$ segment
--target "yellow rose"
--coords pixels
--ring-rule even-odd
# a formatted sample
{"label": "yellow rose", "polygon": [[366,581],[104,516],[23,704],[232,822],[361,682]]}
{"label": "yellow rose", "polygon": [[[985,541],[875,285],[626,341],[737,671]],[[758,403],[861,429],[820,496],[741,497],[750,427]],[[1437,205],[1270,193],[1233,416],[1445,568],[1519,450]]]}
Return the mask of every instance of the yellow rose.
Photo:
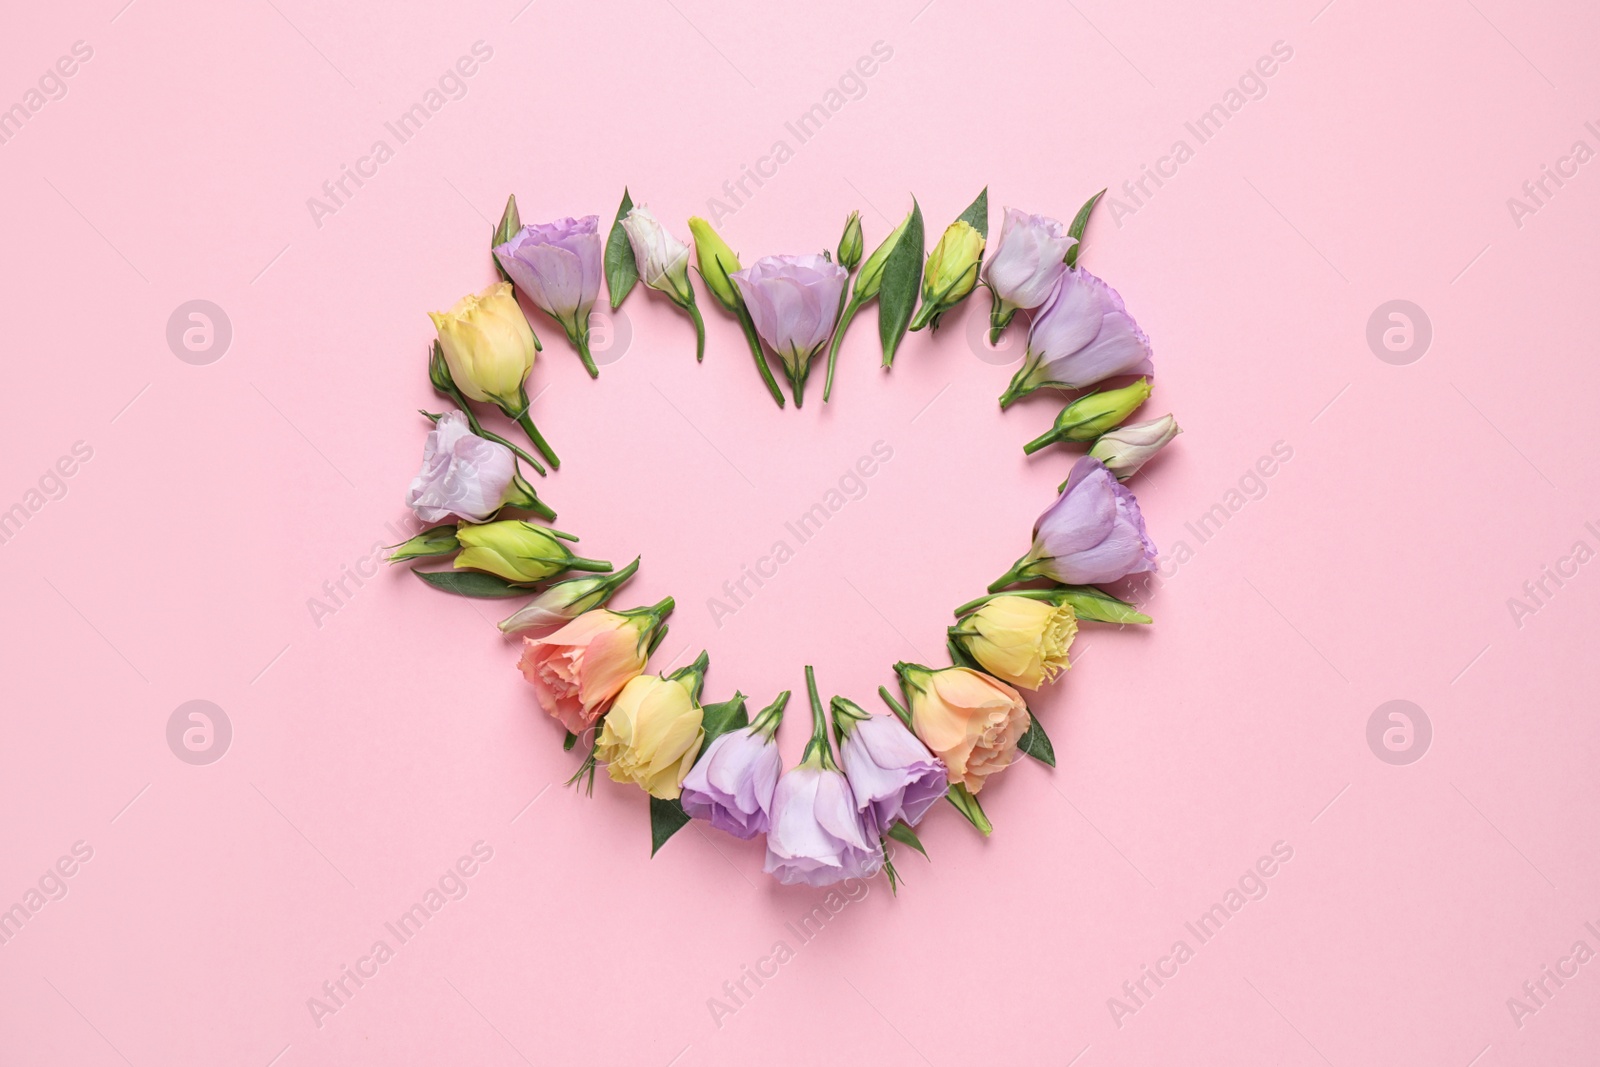
{"label": "yellow rose", "polygon": [[993,598],[949,630],[951,638],[987,672],[1013,685],[1036,690],[1070,667],[1067,652],[1077,632],[1076,614],[1070,606],[1018,595],[1002,595]]}
{"label": "yellow rose", "polygon": [[692,767],[704,740],[703,711],[697,700],[698,676],[677,674],[665,678],[645,674],[632,679],[620,691],[605,716],[595,750],[595,759],[606,764],[610,777],[619,783],[634,783],[654,797],[667,800],[679,798],[682,781]]}
{"label": "yellow rose", "polygon": [[536,348],[534,336],[508,282],[499,282],[478,293],[465,296],[447,312],[430,312],[448,366],[457,387],[471,400],[494,403],[504,410],[519,410],[523,383],[533,365]]}

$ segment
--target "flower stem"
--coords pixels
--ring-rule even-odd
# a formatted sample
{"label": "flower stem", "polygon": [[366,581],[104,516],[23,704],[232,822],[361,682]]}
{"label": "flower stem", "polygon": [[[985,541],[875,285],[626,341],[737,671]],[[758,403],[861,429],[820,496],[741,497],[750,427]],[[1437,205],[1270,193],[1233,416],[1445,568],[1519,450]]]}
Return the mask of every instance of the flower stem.
{"label": "flower stem", "polygon": [[691,317],[696,331],[696,362],[703,362],[706,336],[704,322],[696,304],[692,300],[684,306]]}
{"label": "flower stem", "polygon": [[1009,586],[1024,580],[1028,577],[1025,573],[1027,562],[1026,556],[1017,561],[1005,574],[987,587],[990,593],[997,593]]}
{"label": "flower stem", "polygon": [[533,422],[528,412],[532,402],[528,400],[525,387],[519,387],[520,410],[513,412],[504,407],[502,409],[508,416],[512,417],[527,435],[536,448],[548,461],[552,469],[560,469],[560,460]]}
{"label": "flower stem", "polygon": [[992,297],[991,324],[989,335],[989,344],[993,346],[997,345],[1001,336],[1011,320],[1015,312],[1016,308],[1006,308],[998,293],[991,288]]}
{"label": "flower stem", "polygon": [[[1024,445],[1023,450],[1025,454],[1031,455],[1047,447],[1057,440],[1057,431],[1055,427]],[[1004,406],[1004,400],[1001,405]]]}
{"label": "flower stem", "polygon": [[747,310],[741,302],[735,309],[735,313],[744,333],[763,381],[769,392],[780,409],[785,406],[785,398],[777,383],[762,349],[762,343]]}
{"label": "flower stem", "polygon": [[576,346],[580,359],[591,378],[598,378],[599,372],[589,347],[589,330],[587,325],[580,331],[574,331],[573,341]]}
{"label": "flower stem", "polygon": [[846,331],[852,319],[864,302],[858,298],[852,298],[843,311],[834,332],[829,350],[823,399],[826,404],[830,398],[837,356]]}
{"label": "flower stem", "polygon": [[609,561],[597,560],[574,556],[567,563],[567,569],[592,572],[610,572],[613,568]]}
{"label": "flower stem", "polygon": [[812,710],[813,732],[802,756],[801,765],[827,770],[837,771],[838,767],[834,759],[828,733],[827,722],[819,696],[812,666],[807,665],[805,669],[808,694]]}

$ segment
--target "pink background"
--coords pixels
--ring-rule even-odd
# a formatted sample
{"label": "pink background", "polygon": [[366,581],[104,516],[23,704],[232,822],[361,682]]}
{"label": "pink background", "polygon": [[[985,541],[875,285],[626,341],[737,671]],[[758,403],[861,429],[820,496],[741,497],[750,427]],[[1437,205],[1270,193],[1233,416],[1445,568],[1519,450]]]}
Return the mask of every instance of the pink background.
{"label": "pink background", "polygon": [[[6,230],[8,444],[0,461],[0,509],[56,490],[0,548],[0,594],[7,606],[0,908],[21,900],[78,841],[93,854],[0,950],[0,1060],[7,1064],[818,1063],[1552,1064],[1590,1060],[1600,1029],[1600,963],[1590,962],[1518,1021],[1506,1001],[1600,928],[1592,663],[1600,574],[1582,567],[1518,625],[1506,601],[1596,533],[1594,298],[1600,164],[1591,162],[1519,221],[1506,204],[1600,120],[1592,52],[1600,19],[1587,5],[1471,0],[1212,5],[836,3],[754,8],[708,0],[405,6],[112,1],[16,7],[0,46],[0,107],[23,96],[79,40],[94,53],[0,151]],[[918,194],[934,236],[988,183],[996,234],[1003,204],[1067,218],[1094,189],[1138,178],[1181,138],[1195,151],[1162,186],[1095,216],[1083,262],[1118,288],[1154,341],[1159,380],[1147,414],[1174,411],[1188,432],[1134,485],[1168,563],[1148,633],[1086,628],[1066,682],[1038,703],[1061,765],[1020,764],[983,795],[998,830],[984,842],[944,807],[925,824],[932,864],[907,855],[899,899],[878,879],[806,943],[789,930],[822,896],[762,878],[760,849],[692,826],[650,861],[644,796],[601,779],[591,800],[559,786],[573,768],[491,624],[508,605],[451,598],[387,570],[315,620],[308,604],[393,537],[424,435],[426,316],[490,280],[487,225],[514,190],[527,220],[613,211],[625,183],[677,230],[784,139],[794,154],[719,227],[745,258],[833,246],[847,211],[861,208],[871,248]],[[743,689],[760,706],[815,662],[824,688],[870,704],[895,659],[938,658],[949,611],[1015,559],[1071,456],[1018,450],[1054,416],[1048,399],[997,412],[1008,357],[969,344],[976,299],[880,373],[872,312],[848,336],[833,405],[777,412],[764,396],[735,326],[702,296],[711,339],[697,367],[687,319],[643,290],[624,305],[632,339],[590,384],[554,325],[541,317],[535,415],[566,464],[538,486],[590,555],[645,563],[619,604],[679,600],[661,660],[710,650],[709,699]],[[705,605],[880,440],[894,455],[761,592],[718,628]],[[307,1006],[479,841],[493,859],[320,1028]],[[168,750],[168,717],[195,698],[223,708],[234,735],[221,761],[193,767]],[[1434,733],[1424,759],[1391,766],[1367,746],[1368,717],[1396,698],[1423,708]],[[193,366],[168,348],[168,316],[194,298],[223,307],[234,335],[222,359]],[[1421,360],[1392,366],[1368,347],[1368,316],[1395,298],[1421,306],[1434,334]],[[1294,854],[1209,944],[1185,930],[1280,841]],[[493,54],[405,145],[384,130],[480,40]],[[1206,144],[1185,130],[1281,40],[1293,54]],[[786,129],[880,41],[893,52],[806,144]],[[382,137],[395,155],[320,227],[305,202]],[[1280,443],[1293,452],[1204,544],[1187,530]],[[1107,1005],[1182,938],[1195,954],[1131,1015]],[[720,1020],[707,1005],[784,940],[794,957]],[[61,483],[44,477],[80,440],[93,455]],[[792,760],[806,731],[795,713],[781,736]]]}

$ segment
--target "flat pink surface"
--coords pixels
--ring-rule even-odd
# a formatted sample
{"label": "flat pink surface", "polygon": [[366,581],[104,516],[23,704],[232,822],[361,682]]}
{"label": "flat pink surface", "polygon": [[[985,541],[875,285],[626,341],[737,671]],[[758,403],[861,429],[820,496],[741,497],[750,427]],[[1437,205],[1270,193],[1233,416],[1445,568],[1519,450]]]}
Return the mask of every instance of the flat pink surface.
{"label": "flat pink surface", "polygon": [[[1591,6],[1486,0],[1185,4],[723,3],[344,5],[101,0],[14,8],[0,43],[0,105],[40,103],[1,147],[8,441],[0,460],[0,509],[23,506],[0,551],[6,670],[0,673],[0,907],[23,906],[0,953],[0,1062],[9,1064],[873,1063],[1488,1065],[1592,1063],[1600,1020],[1600,872],[1593,636],[1600,614],[1595,328],[1600,129]],[[996,233],[1004,204],[1063,217],[1107,184],[1083,262],[1119,289],[1156,346],[1155,414],[1173,410],[1187,431],[1135,486],[1166,563],[1147,633],[1085,627],[1069,677],[1038,705],[1061,763],[1017,765],[983,795],[998,830],[985,842],[941,806],[897,900],[877,879],[808,938],[796,930],[823,895],[763,878],[760,848],[691,826],[650,861],[644,796],[601,779],[591,800],[560,786],[572,767],[491,624],[506,605],[450,598],[370,561],[394,536],[424,436],[426,313],[489,281],[488,224],[513,191],[527,220],[613,211],[625,183],[675,229],[724,200],[720,229],[745,257],[832,247],[848,210],[861,209],[871,248],[918,195],[933,237],[987,183]],[[1071,456],[1019,452],[1055,413],[1048,399],[997,412],[1008,359],[970,343],[985,309],[974,299],[880,373],[871,311],[848,336],[833,405],[774,410],[732,322],[702,297],[711,338],[697,367],[687,320],[643,290],[624,306],[631,340],[591,384],[552,323],[542,319],[535,416],[566,462],[539,486],[588,555],[645,562],[620,604],[679,600],[661,660],[711,652],[710,699],[741,689],[762,704],[815,663],[824,688],[869,704],[896,659],[937,659],[949,611],[1015,559]],[[877,444],[892,454],[792,560],[720,625],[707,606]],[[233,735],[219,762],[191,766],[167,746],[168,718],[191,699],[223,708]],[[232,343],[214,363],[180,361],[166,339],[174,309],[199,298],[225,309]],[[1432,723],[1426,756],[1398,766],[1368,747],[1368,719],[1388,700],[1413,701]],[[1379,360],[1366,335],[1373,310],[1395,299],[1424,309],[1432,343]],[[440,909],[404,943],[386,927],[443,883]],[[404,144],[385,126],[442,85],[435,113]],[[365,183],[316,220],[306,202],[358,165]],[[1203,941],[1188,926],[1243,884],[1226,926]],[[349,969],[368,973],[318,1019],[307,1005]],[[1219,102],[1229,117],[1203,142],[1188,126]],[[803,142],[789,126],[820,102],[829,117]],[[795,713],[781,736],[792,761],[806,732]],[[443,78],[476,44],[471,78]]]}

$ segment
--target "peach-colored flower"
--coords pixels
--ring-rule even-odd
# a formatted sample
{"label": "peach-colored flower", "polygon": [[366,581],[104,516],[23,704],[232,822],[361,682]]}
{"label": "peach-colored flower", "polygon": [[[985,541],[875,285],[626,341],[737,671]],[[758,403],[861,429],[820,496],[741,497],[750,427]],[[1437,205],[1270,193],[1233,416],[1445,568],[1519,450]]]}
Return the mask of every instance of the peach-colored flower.
{"label": "peach-colored flower", "polygon": [[593,724],[628,682],[642,673],[646,665],[651,639],[665,612],[655,608],[623,613],[600,609],[588,611],[545,638],[524,638],[524,650],[517,666],[530,683],[542,708],[572,733],[579,734]]}
{"label": "peach-colored flower", "polygon": [[897,664],[906,689],[914,733],[946,764],[950,782],[963,784],[973,794],[979,793],[988,777],[1010,765],[1016,759],[1017,745],[1032,721],[1025,702],[1015,688],[980,672],[958,666],[935,671],[916,664]]}

